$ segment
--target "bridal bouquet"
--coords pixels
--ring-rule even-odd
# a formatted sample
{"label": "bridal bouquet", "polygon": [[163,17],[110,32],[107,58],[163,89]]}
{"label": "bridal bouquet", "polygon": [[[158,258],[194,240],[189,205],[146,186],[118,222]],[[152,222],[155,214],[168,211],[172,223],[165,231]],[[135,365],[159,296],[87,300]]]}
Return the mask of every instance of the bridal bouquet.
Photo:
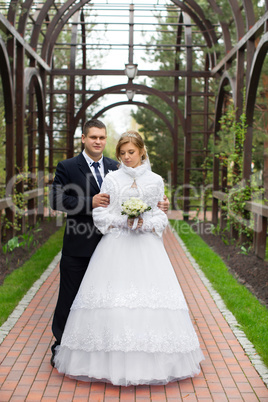
{"label": "bridal bouquet", "polygon": [[132,197],[126,201],[122,204],[122,210],[121,214],[124,215],[128,215],[128,218],[135,218],[139,217],[141,213],[148,211],[152,208],[149,206],[140,199],[135,197]]}

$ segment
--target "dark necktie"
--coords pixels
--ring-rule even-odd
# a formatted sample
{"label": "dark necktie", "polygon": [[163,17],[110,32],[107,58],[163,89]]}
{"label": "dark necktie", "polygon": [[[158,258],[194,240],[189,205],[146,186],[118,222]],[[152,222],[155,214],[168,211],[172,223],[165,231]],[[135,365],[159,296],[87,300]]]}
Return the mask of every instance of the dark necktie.
{"label": "dark necktie", "polygon": [[99,166],[100,166],[99,162],[93,162],[92,165],[94,167],[96,175],[97,180],[99,184],[99,186],[100,188],[103,180],[99,170]]}

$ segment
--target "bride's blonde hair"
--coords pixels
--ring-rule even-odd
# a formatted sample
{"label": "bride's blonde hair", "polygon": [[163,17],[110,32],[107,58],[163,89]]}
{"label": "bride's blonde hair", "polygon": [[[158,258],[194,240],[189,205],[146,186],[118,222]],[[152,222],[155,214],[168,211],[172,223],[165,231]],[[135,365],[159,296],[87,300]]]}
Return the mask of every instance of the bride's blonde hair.
{"label": "bride's blonde hair", "polygon": [[143,154],[141,158],[143,162],[148,157],[146,147],[143,139],[140,134],[136,131],[132,130],[129,130],[124,133],[121,136],[116,146],[116,156],[119,161],[120,159],[120,150],[121,146],[127,143],[131,142],[140,150],[140,154],[143,150]]}

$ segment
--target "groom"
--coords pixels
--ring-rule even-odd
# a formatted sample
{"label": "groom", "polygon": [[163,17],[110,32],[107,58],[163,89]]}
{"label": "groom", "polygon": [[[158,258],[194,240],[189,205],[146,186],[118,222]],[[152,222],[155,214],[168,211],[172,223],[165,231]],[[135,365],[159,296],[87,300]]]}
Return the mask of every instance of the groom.
{"label": "groom", "polygon": [[[76,295],[92,255],[102,235],[94,225],[92,217],[92,209],[99,207],[107,207],[109,203],[109,194],[99,194],[103,178],[110,171],[117,170],[118,162],[103,156],[107,138],[106,127],[101,121],[94,119],[85,123],[83,130],[82,139],[84,150],[77,156],[58,163],[50,195],[50,202],[52,209],[67,212],[66,226],[63,241],[62,255],[60,262],[60,282],[59,293],[52,324],[52,330],[55,340],[52,349],[51,364],[54,368],[55,347],[60,344],[63,332],[71,306]],[[166,212],[169,206],[169,200],[160,203],[159,207]]]}

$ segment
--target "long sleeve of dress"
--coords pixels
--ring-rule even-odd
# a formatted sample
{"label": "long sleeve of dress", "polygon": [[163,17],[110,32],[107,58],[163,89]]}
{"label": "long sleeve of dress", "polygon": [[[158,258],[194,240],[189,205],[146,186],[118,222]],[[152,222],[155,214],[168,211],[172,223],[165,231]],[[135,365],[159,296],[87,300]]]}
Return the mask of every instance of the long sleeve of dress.
{"label": "long sleeve of dress", "polygon": [[[156,186],[154,186],[154,190],[151,194],[152,204],[152,208],[150,211],[143,213],[143,223],[142,230],[147,231],[152,231],[160,237],[161,237],[168,223],[168,219],[166,214],[161,210],[157,207],[158,201],[163,201],[164,191],[164,183],[161,177]],[[147,202],[149,206],[150,204],[149,199]]]}
{"label": "long sleeve of dress", "polygon": [[[129,191],[131,187],[131,183],[128,182],[123,184],[122,176],[118,179],[111,173],[106,176],[103,182],[101,190],[102,193],[106,193],[110,195],[110,205],[106,208],[99,207],[93,210],[93,217],[95,226],[99,229],[102,234],[108,233],[111,229],[119,231],[124,230],[131,230],[127,225],[127,216],[121,214],[122,208],[122,202],[131,197],[131,193]],[[164,230],[167,225],[168,221],[166,214],[157,207],[158,201],[163,200],[164,190],[164,186],[162,178],[156,175],[143,176],[143,180],[139,185],[139,195],[135,195],[140,198],[150,206],[151,210],[142,214],[143,222],[142,228],[136,231],[152,232],[158,236],[161,237]]]}
{"label": "long sleeve of dress", "polygon": [[111,174],[108,174],[104,179],[102,185],[100,193],[104,193],[109,194],[110,198],[110,202],[109,206],[105,208],[101,207],[95,208],[93,210],[93,215],[94,225],[99,229],[102,234],[106,234],[111,228],[116,228],[120,229],[123,228],[127,228],[127,215],[121,215],[121,206],[118,193],[116,183],[115,181],[111,179]]}

